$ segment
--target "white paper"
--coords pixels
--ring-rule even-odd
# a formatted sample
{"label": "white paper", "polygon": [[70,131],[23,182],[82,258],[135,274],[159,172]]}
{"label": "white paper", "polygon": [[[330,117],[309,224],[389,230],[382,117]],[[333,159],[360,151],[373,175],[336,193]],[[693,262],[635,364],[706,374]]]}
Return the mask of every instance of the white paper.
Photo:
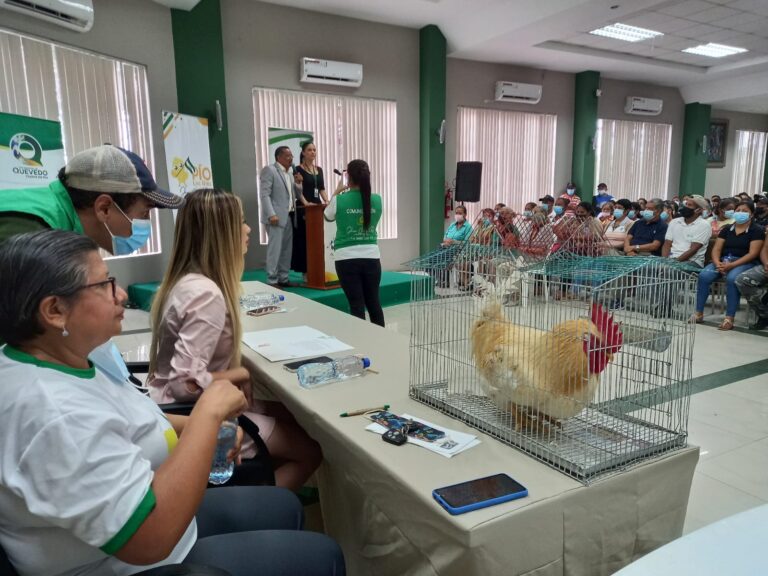
{"label": "white paper", "polygon": [[[475,435],[463,433],[440,426],[427,421],[404,413],[401,417],[411,420],[416,421],[440,431],[445,432],[445,436],[439,440],[433,442],[429,442],[409,436],[408,443],[414,444],[420,446],[445,457],[450,458],[481,443]],[[381,435],[388,429],[377,423],[373,422],[365,429]],[[448,442],[454,444],[450,449],[443,446]]]}
{"label": "white paper", "polygon": [[286,328],[249,332],[243,334],[242,340],[245,344],[264,357],[272,362],[297,359],[344,351],[353,349],[352,347],[335,338],[308,326],[298,326]]}

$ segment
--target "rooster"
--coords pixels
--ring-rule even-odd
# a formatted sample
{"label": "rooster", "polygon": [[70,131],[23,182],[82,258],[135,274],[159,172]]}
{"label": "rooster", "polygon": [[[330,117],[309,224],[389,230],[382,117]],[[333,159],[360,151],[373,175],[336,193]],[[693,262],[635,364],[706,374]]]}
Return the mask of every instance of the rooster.
{"label": "rooster", "polygon": [[576,415],[592,401],[600,381],[600,376],[622,345],[623,337],[619,327],[610,315],[598,304],[592,304],[590,319],[581,318],[560,323],[550,331],[512,324],[504,317],[500,303],[490,297],[471,333],[472,353],[481,377],[481,386],[498,407],[514,414],[516,430],[541,428],[545,422],[558,425],[559,421]]}

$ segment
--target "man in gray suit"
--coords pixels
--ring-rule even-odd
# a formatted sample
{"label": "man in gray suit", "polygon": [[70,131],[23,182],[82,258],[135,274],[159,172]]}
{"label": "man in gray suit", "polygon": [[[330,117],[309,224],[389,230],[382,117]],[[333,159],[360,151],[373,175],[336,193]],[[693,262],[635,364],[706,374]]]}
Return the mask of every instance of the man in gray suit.
{"label": "man in gray suit", "polygon": [[275,152],[275,163],[262,169],[260,176],[260,188],[261,222],[267,227],[268,241],[266,270],[269,284],[273,286],[286,287],[297,285],[288,281],[292,250],[293,230],[296,225],[295,216],[295,208],[299,194],[301,194],[300,175],[294,176],[292,168],[293,154],[288,146],[279,146]]}

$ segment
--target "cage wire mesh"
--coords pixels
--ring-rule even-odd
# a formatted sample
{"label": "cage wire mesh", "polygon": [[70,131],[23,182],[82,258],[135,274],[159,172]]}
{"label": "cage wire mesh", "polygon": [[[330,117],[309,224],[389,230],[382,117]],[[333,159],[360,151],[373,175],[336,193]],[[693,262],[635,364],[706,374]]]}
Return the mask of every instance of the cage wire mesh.
{"label": "cage wire mesh", "polygon": [[631,465],[638,460],[686,445],[694,328],[688,321],[694,309],[696,278],[689,266],[664,258],[616,256],[589,223],[569,222],[567,231],[552,232],[546,252],[531,251],[524,239],[533,224],[517,219],[514,241],[495,229],[487,243],[480,243],[475,235],[458,248],[436,252],[411,262],[411,271],[432,275],[440,289],[432,290],[431,283],[414,284],[411,305],[412,326],[410,395],[586,483]]}

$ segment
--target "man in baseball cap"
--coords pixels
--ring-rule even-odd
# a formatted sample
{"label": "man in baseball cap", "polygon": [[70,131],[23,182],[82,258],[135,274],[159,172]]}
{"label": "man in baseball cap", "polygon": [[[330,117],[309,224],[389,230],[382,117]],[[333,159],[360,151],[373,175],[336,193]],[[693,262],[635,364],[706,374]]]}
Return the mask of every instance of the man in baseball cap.
{"label": "man in baseball cap", "polygon": [[184,198],[159,188],[142,159],[134,153],[110,144],[105,144],[78,153],[59,171],[58,178],[46,187],[0,191],[0,242],[13,235],[48,228],[73,231],[89,236],[102,248],[116,255],[130,254],[143,246],[147,241],[151,230],[149,213],[152,208],[179,208]]}

